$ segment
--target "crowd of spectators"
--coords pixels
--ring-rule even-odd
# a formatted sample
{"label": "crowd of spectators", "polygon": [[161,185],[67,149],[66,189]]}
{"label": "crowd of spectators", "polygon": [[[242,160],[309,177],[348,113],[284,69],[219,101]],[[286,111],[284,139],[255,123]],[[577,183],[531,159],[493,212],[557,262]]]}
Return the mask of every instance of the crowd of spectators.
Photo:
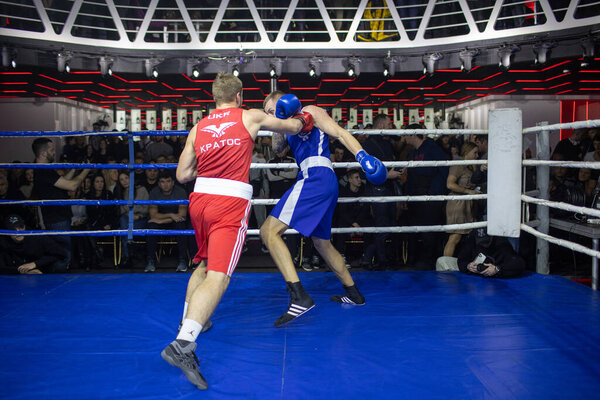
{"label": "crowd of spectators", "polygon": [[[368,269],[380,269],[401,265],[433,270],[437,256],[456,256],[471,230],[457,230],[446,233],[391,234],[387,233],[333,235],[333,243],[345,258],[348,268],[352,265]],[[128,170],[108,169],[87,170],[12,169],[0,172],[0,199],[59,199],[128,200],[130,193],[130,174]],[[359,169],[336,168],[341,197],[412,195],[474,194],[486,192],[486,166],[388,168],[388,178],[383,185],[372,185]],[[451,201],[339,203],[334,218],[333,227],[437,225],[472,222],[483,219],[484,205],[472,200]],[[487,137],[483,135],[470,137],[449,134],[433,139],[423,134],[397,136],[356,135],[366,151],[384,161],[474,159],[487,156]],[[125,205],[45,206],[33,207],[16,205],[2,207],[2,220],[9,215],[19,215],[28,228],[52,230],[124,230],[129,228],[129,207]],[[79,163],[84,162],[114,164],[129,163],[127,136],[66,137],[57,157],[57,146],[49,139],[36,139],[33,146],[33,156],[38,163],[50,163],[59,161]],[[134,170],[134,200],[158,200],[187,199],[193,187],[180,185],[174,178],[174,170],[158,164],[157,168]],[[133,210],[133,229],[191,229],[186,205],[134,205]],[[185,136],[151,136],[133,142],[135,163],[160,164],[175,163],[185,143]],[[73,237],[56,235],[53,240],[68,253],[64,262],[67,267],[95,269],[104,257],[97,237]],[[279,198],[296,182],[297,168],[285,169],[251,169],[250,176],[255,198]],[[121,251],[120,268],[133,268],[136,260],[148,272],[156,271],[157,235],[128,239],[121,235]],[[299,267],[308,270],[325,267],[308,241],[293,234],[285,238]],[[295,163],[287,150],[278,155],[273,153],[270,137],[258,137],[252,157],[254,163]],[[173,252],[177,257],[177,271],[186,271],[196,250],[194,236],[172,236]],[[350,162],[354,159],[343,146],[330,138],[331,159],[335,162]],[[272,206],[254,205],[249,228],[259,228]],[[387,115],[376,115],[368,129],[394,129],[394,125]],[[582,156],[584,152],[571,151],[567,144],[559,144],[554,157]],[[600,139],[593,137],[588,142],[592,158],[600,149]],[[577,177],[589,191],[587,180],[595,178],[581,170]],[[422,125],[412,124],[401,128],[420,129]],[[562,180],[560,173],[553,173],[553,181]],[[350,130],[358,128],[339,122]]]}

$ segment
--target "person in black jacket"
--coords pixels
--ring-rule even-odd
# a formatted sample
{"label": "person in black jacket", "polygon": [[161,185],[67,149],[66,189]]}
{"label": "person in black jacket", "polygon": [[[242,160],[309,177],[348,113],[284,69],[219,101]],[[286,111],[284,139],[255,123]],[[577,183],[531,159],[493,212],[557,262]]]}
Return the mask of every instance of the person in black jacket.
{"label": "person in black jacket", "polygon": [[499,278],[512,278],[521,275],[525,269],[525,261],[514,250],[507,238],[496,236],[488,236],[486,233],[486,228],[481,228],[472,231],[467,237],[463,239],[458,254],[458,267],[461,272],[469,274],[476,274],[488,277]]}
{"label": "person in black jacket", "polygon": [[[40,274],[48,272],[67,272],[67,253],[66,249],[55,241],[53,237],[43,236],[35,236],[11,235],[0,237],[0,273],[5,274]],[[16,214],[11,214],[4,218],[4,228],[8,230],[20,231],[25,230],[25,224],[22,218]]]}
{"label": "person in black jacket", "polygon": [[[347,227],[354,227],[358,228],[372,225],[372,220],[369,203],[350,202],[352,203],[338,203],[335,214],[336,227],[344,228]],[[339,187],[339,197],[343,198],[352,197],[359,197],[364,196],[365,191],[363,183],[358,169],[351,169],[346,173],[347,185]],[[342,255],[348,267],[348,262],[346,259],[346,240],[351,234],[336,234],[334,237],[334,243],[336,248]],[[363,234],[354,234],[358,236]]]}

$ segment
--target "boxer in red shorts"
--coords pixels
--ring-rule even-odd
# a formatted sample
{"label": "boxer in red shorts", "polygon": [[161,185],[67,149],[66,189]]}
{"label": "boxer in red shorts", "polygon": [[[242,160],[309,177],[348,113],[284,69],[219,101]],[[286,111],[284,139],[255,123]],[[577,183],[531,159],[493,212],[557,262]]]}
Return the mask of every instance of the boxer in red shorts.
{"label": "boxer in red shorts", "polygon": [[198,360],[195,353],[197,335],[210,326],[209,319],[226,289],[239,259],[247,228],[247,221],[251,203],[252,187],[249,183],[249,171],[254,142],[260,129],[291,135],[312,130],[312,116],[308,113],[301,113],[289,119],[279,119],[268,115],[259,109],[242,110],[243,97],[241,80],[231,74],[219,72],[213,83],[212,92],[217,108],[191,129],[177,167],[176,175],[179,182],[184,183],[195,180],[194,192],[190,196],[189,211],[199,250],[194,258],[195,262],[207,260],[206,266],[202,263],[191,276],[188,284],[183,321],[176,339],[163,350],[161,355],[168,363],[181,369],[191,383],[200,389],[207,389],[208,385],[198,368]]}

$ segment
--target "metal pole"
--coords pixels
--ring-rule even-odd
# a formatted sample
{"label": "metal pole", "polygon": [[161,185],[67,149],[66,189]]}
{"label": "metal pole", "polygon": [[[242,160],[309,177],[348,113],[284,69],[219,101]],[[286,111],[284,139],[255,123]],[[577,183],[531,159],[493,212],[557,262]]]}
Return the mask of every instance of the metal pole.
{"label": "metal pole", "polygon": [[130,131],[127,134],[128,139],[129,161],[128,170],[129,168],[129,176],[130,182],[129,186],[128,211],[128,232],[127,237],[130,242],[133,238],[132,234],[134,219],[133,204],[134,196],[135,190],[134,192],[135,183],[134,178],[135,172],[133,168],[134,160],[135,160],[134,153],[134,147],[133,136]]}
{"label": "metal pole", "polygon": [[[547,241],[541,238],[536,238],[536,272],[543,274],[549,274],[549,268],[548,264],[549,256],[549,245]],[[540,192],[539,198],[549,200],[549,179],[550,175],[548,166],[536,166],[536,178],[538,189]],[[536,153],[538,160],[547,160],[550,158],[549,131],[541,131],[536,136]],[[537,227],[538,231],[547,234],[549,230],[549,207],[537,205],[537,216],[541,224]],[[547,126],[547,122],[542,124]]]}
{"label": "metal pole", "polygon": [[274,77],[270,79],[270,86],[271,92],[272,92],[278,89],[278,83],[277,78]]}

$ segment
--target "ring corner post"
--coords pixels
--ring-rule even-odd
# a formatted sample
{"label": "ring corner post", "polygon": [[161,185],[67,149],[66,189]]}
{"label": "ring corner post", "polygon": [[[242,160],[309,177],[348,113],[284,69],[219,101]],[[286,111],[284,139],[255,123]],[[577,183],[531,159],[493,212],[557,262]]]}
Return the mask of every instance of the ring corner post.
{"label": "ring corner post", "polygon": [[[549,243],[544,239],[538,237],[536,240],[536,272],[542,274],[549,274],[549,267],[548,263],[549,257]],[[536,170],[536,180],[540,199],[549,200],[549,188],[550,166],[537,165]],[[550,160],[549,131],[543,130],[536,134],[536,154],[538,160]],[[540,204],[536,206],[537,219],[541,222],[536,230],[547,235],[549,231],[549,207]]]}
{"label": "ring corner post", "polygon": [[135,171],[133,167],[135,161],[134,150],[134,143],[133,138],[134,134],[129,131],[127,132],[128,142],[129,162],[128,166],[129,170],[129,176],[130,182],[129,186],[128,213],[128,230],[127,235],[128,241],[133,240],[133,233],[134,215],[133,210],[134,206],[133,204],[135,193],[135,180]]}
{"label": "ring corner post", "polygon": [[488,122],[488,186],[487,214],[488,222],[487,231],[489,235],[517,238],[520,236],[521,210],[521,191],[522,139],[522,114],[520,109],[513,108],[490,110]]}

